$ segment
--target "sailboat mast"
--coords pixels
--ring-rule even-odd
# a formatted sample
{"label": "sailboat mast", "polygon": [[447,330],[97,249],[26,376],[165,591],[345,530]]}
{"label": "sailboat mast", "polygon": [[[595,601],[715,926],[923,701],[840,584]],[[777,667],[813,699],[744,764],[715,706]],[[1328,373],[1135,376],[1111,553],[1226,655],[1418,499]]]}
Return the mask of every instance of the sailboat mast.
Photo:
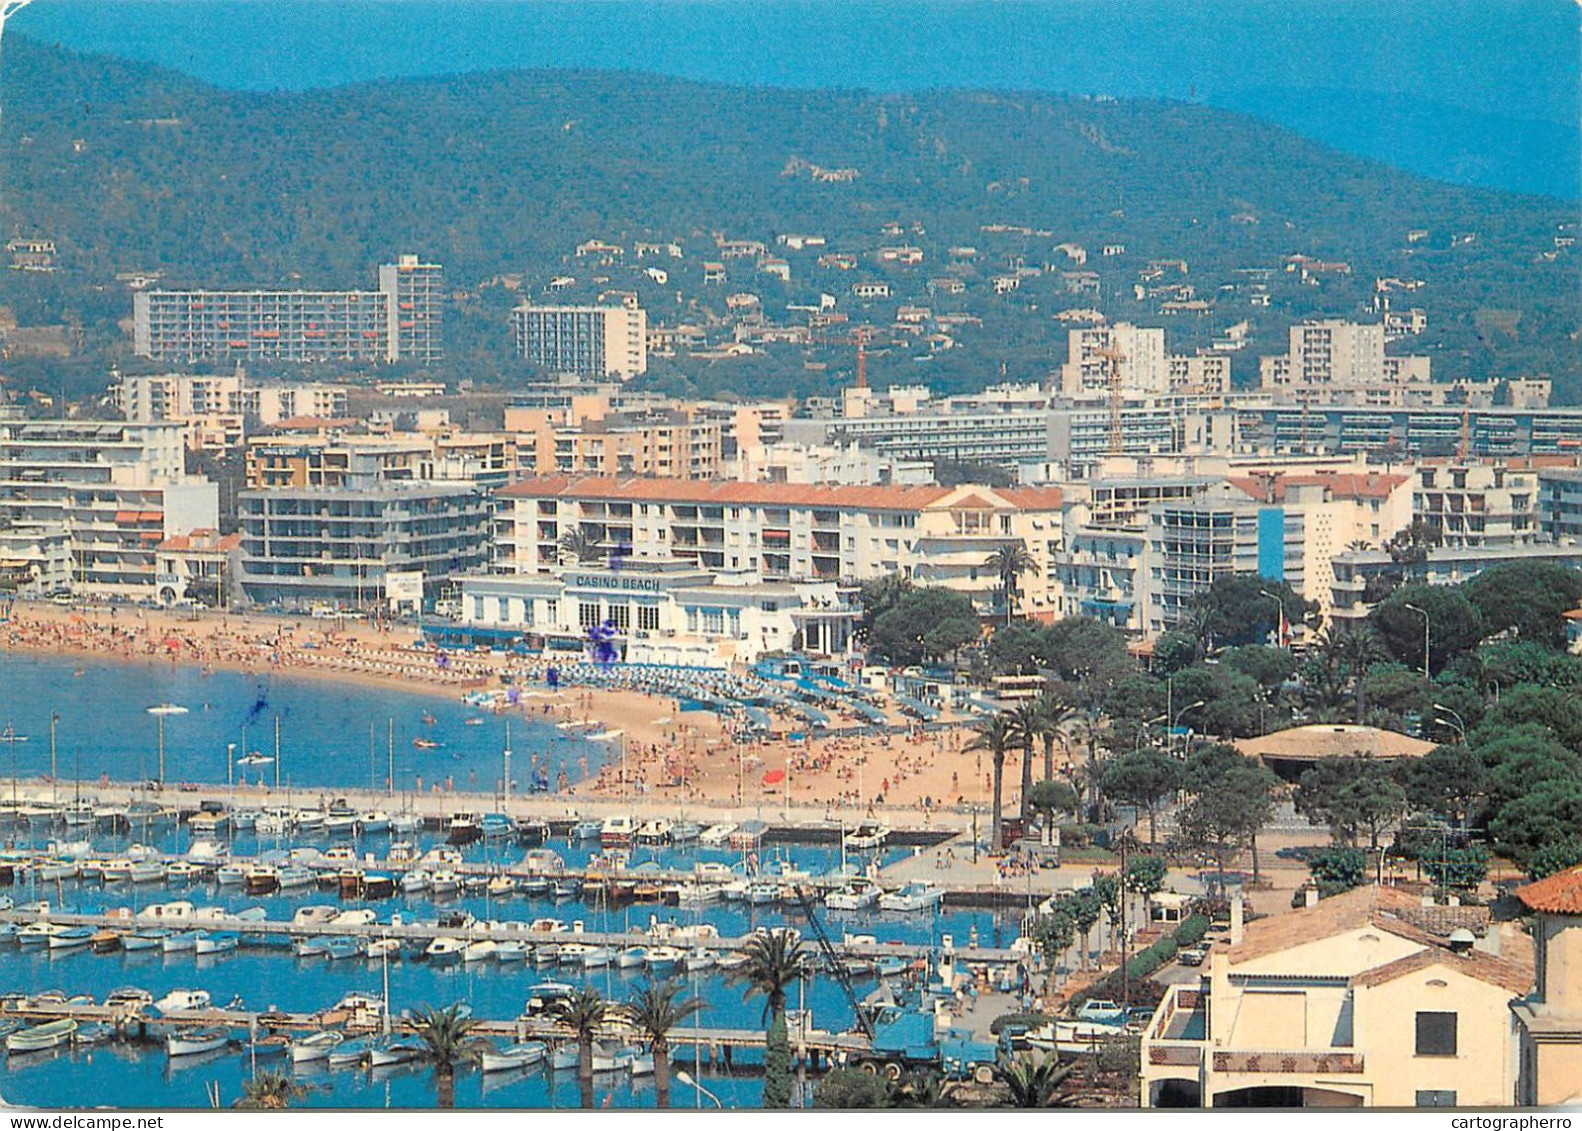
{"label": "sailboat mast", "polygon": [[393,795],[394,779],[394,748],[393,725],[393,715],[388,720],[388,761],[387,794]]}
{"label": "sailboat mast", "polygon": [[503,752],[502,808],[508,815],[511,781],[510,777],[511,771],[510,765],[512,753],[510,742],[510,731],[511,723],[508,717],[506,724],[505,744]]}
{"label": "sailboat mast", "polygon": [[274,717],[274,766],[275,790],[279,790],[281,782],[280,723],[278,713]]}

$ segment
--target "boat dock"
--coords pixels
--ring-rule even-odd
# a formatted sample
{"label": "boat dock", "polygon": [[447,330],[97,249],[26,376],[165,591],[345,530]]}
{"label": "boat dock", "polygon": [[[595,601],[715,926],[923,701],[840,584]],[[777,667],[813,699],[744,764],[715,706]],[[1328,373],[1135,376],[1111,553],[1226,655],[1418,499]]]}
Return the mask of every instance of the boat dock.
{"label": "boat dock", "polygon": [[[261,1012],[235,1008],[208,1008],[149,1014],[144,1006],[132,1004],[114,1006],[49,1002],[7,1004],[0,1012],[0,1018],[15,1018],[34,1025],[64,1019],[109,1025],[125,1040],[159,1041],[169,1032],[192,1028],[228,1028],[260,1039],[275,1032],[289,1036],[327,1030],[342,1031],[348,1038],[384,1032],[382,1017],[331,1008],[314,1012]],[[734,1051],[766,1048],[766,1033],[761,1029],[678,1026],[669,1033],[670,1046],[696,1049],[700,1061],[730,1064]],[[515,1041],[540,1040],[552,1043],[575,1041],[575,1033],[568,1025],[545,1016],[525,1016],[514,1019],[477,1020],[472,1031],[477,1036]],[[858,1032],[834,1033],[812,1028],[791,1030],[793,1050],[806,1055],[813,1067],[826,1066],[835,1056],[859,1057],[871,1050],[870,1039]],[[416,1032],[412,1023],[392,1018],[389,1029],[398,1036]],[[246,1052],[247,1040],[238,1037],[239,1051]]]}
{"label": "boat dock", "polygon": [[[105,913],[82,913],[43,908],[36,912],[0,911],[0,922],[22,925],[43,921],[65,926],[79,926],[130,933],[143,929],[163,928],[228,930],[250,935],[290,939],[316,937],[351,937],[366,941],[385,939],[425,943],[439,937],[549,945],[573,943],[618,947],[668,943],[666,938],[639,927],[625,932],[605,932],[576,929],[535,931],[526,923],[478,922],[448,929],[431,922],[407,922],[398,914],[391,923],[356,924],[327,922],[307,923],[241,919],[234,916],[182,921],[137,919],[129,909]],[[856,943],[836,940],[833,948],[845,958],[874,959],[888,956],[919,961],[937,953],[938,947],[899,943]],[[1024,956],[1007,948],[951,947],[957,961],[971,964],[1000,965],[1016,962]],[[720,951],[737,951],[746,947],[752,937],[699,937],[694,933],[671,945],[701,946]]]}

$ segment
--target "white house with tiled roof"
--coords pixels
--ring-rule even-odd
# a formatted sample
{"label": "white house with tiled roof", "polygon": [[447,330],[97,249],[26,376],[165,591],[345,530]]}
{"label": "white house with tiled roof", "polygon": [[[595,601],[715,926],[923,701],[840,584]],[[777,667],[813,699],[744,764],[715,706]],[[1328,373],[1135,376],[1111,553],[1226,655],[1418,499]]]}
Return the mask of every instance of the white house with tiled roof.
{"label": "white house with tiled roof", "polygon": [[1526,1105],[1582,1104],[1582,866],[1576,866],[1516,890],[1516,896],[1535,917],[1534,934],[1537,946],[1537,983],[1532,993],[1510,1005],[1520,1033],[1520,1073],[1516,1102]]}
{"label": "white house with tiled roof", "polygon": [[1050,618],[1054,612],[1052,559],[1061,539],[1061,494],[1057,488],[993,488],[981,486],[849,486],[548,477],[524,481],[496,492],[494,574],[549,573],[565,554],[561,542],[568,532],[584,528],[597,541],[601,556],[637,560],[687,559],[706,570],[730,573],[755,572],[767,581],[832,581],[852,583],[897,575],[922,584],[941,585],[967,593],[986,615],[1001,607],[997,576],[983,564],[998,546],[1021,542],[1039,567],[1021,578],[1018,610],[1030,616]]}
{"label": "white house with tiled roof", "polygon": [[1241,927],[1234,915],[1231,941],[1214,945],[1198,983],[1170,986],[1142,1037],[1141,1100],[1144,1107],[1409,1107],[1510,1105],[1516,1094],[1518,1041],[1509,1003],[1534,984],[1530,948],[1490,923],[1486,908],[1434,907],[1394,889],[1364,887]]}

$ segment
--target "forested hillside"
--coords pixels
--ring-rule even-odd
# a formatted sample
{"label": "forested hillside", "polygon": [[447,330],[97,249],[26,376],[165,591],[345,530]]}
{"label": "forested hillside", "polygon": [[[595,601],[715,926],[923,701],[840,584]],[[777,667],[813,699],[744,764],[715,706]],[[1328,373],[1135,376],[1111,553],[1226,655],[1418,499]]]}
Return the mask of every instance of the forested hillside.
{"label": "forested hillside", "polygon": [[[1576,249],[1555,253],[1555,237],[1574,221],[1565,204],[1435,184],[1324,149],[1270,126],[1196,105],[988,93],[901,95],[725,88],[641,75],[541,72],[495,73],[278,95],[224,92],[158,68],[75,54],[17,37],[6,39],[0,197],[6,234],[55,239],[62,270],[50,276],[7,273],[4,299],[25,322],[80,322],[85,359],[110,359],[127,347],[115,324],[131,310],[115,272],[161,270],[168,284],[372,286],[374,265],[405,249],[443,263],[462,300],[451,320],[455,358],[509,375],[506,296],[479,298],[479,284],[503,273],[520,274],[527,294],[574,266],[573,248],[584,239],[679,241],[686,254],[666,286],[636,280],[657,320],[719,316],[723,297],[691,283],[719,236],[767,241],[785,232],[815,233],[859,257],[859,270],[838,275],[794,260],[792,283],[756,286],[769,319],[785,319],[784,305],[839,288],[843,306],[854,278],[897,274],[874,257],[892,221],[927,257],[895,290],[916,292],[951,262],[947,250],[971,244],[978,256],[957,267],[970,278],[1024,263],[1069,267],[1052,248],[1068,240],[1091,249],[1102,294],[1073,301],[1044,284],[1031,285],[1011,304],[980,311],[974,290],[959,302],[1001,331],[963,355],[983,377],[1035,375],[1061,359],[1063,332],[1048,316],[1065,305],[1098,305],[1112,316],[1170,326],[1186,346],[1205,344],[1215,329],[1253,315],[1260,347],[1276,348],[1285,322],[1309,314],[1365,315],[1379,275],[1424,280],[1410,301],[1429,310],[1430,330],[1404,347],[1433,354],[1439,375],[1554,375],[1569,394],[1580,390]],[[1132,292],[1139,266],[1150,259],[1184,260],[1206,314],[1164,316]],[[1247,306],[1246,270],[1274,268],[1296,253],[1349,263],[1351,273],[1309,288],[1276,277],[1269,309]],[[1102,244],[1125,244],[1125,262],[1097,262]],[[854,170],[849,181],[820,182],[813,169]],[[592,292],[601,282],[584,269],[577,284]],[[918,378],[898,359],[893,377]]]}

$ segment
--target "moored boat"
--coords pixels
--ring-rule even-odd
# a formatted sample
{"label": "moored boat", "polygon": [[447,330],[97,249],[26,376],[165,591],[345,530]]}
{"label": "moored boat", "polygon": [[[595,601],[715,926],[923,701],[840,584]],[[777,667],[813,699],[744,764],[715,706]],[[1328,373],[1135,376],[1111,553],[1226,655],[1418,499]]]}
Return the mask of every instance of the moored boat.
{"label": "moored boat", "polygon": [[212,1052],[227,1046],[231,1038],[230,1030],[222,1027],[193,1027],[177,1029],[166,1036],[166,1051],[170,1057],[189,1056]]}

